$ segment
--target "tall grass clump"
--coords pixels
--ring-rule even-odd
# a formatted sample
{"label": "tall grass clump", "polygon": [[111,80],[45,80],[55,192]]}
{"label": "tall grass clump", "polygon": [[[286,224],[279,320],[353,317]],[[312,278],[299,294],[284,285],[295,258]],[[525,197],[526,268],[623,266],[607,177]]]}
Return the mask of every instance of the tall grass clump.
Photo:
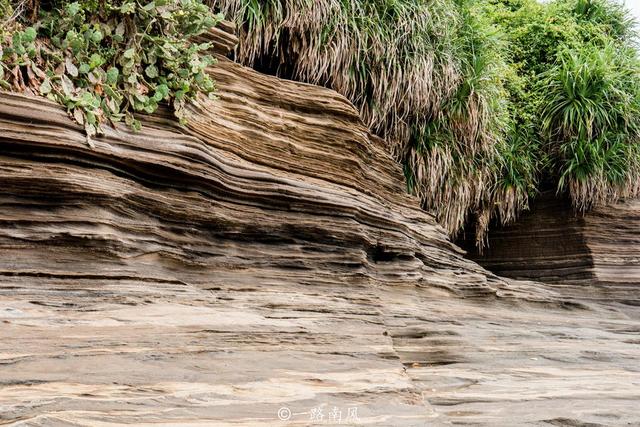
{"label": "tall grass clump", "polygon": [[634,49],[607,42],[604,46],[588,45],[563,51],[557,65],[550,69],[542,82],[545,88],[545,100],[542,112],[542,129],[546,135],[554,169],[559,177],[558,184],[560,190],[567,190],[575,207],[580,211],[625,197],[636,197],[640,189],[640,180],[638,139],[640,135],[640,66]]}
{"label": "tall grass clump", "polygon": [[499,181],[501,172],[499,160],[502,147],[509,143],[507,130],[511,125],[508,100],[503,77],[508,70],[503,53],[504,43],[496,27],[490,24],[473,2],[458,2],[460,20],[453,37],[454,53],[461,78],[454,92],[445,100],[437,117],[427,122],[418,122],[402,161],[409,166],[405,169],[410,188],[421,197],[426,208],[434,213],[441,224],[454,236],[460,231],[471,216],[475,223],[478,244],[482,244],[489,219],[497,213],[496,207],[502,208],[502,218],[509,219],[518,204],[518,198],[502,187]]}

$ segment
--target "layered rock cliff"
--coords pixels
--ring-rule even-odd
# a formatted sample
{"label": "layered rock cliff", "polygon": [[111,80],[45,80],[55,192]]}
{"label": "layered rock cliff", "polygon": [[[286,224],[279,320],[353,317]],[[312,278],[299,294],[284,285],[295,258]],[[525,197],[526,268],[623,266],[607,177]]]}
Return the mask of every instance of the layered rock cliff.
{"label": "layered rock cliff", "polygon": [[[356,425],[416,426],[461,423],[512,425],[520,423],[626,424],[640,421],[635,405],[640,397],[637,335],[640,331],[639,314],[612,301],[597,305],[538,283],[502,280],[467,259],[415,199],[405,194],[402,173],[377,138],[370,135],[352,105],[332,91],[259,74],[219,56],[219,63],[210,70],[219,86],[218,100],[201,99],[188,108],[188,126],[180,127],[167,113],[143,118],[142,133],[118,126],[88,145],[85,136],[60,107],[40,98],[1,92],[0,96],[0,422],[12,425]],[[233,36],[219,29],[211,33],[221,54],[234,43]]]}
{"label": "layered rock cliff", "polygon": [[532,205],[531,210],[525,214],[514,224],[504,227],[495,226],[489,236],[488,244],[481,254],[475,249],[473,241],[462,242],[469,251],[470,258],[480,263],[490,270],[507,277],[536,280],[551,283],[588,282],[595,278],[592,271],[593,263],[584,235],[584,218],[575,215],[569,200],[557,198],[553,191],[541,194]]}
{"label": "layered rock cliff", "polygon": [[465,245],[470,251],[470,257],[497,274],[519,279],[537,280],[560,286],[576,287],[575,295],[590,291],[590,298],[608,300],[613,299],[625,301],[630,304],[640,305],[640,295],[637,291],[640,280],[640,200],[626,200],[613,205],[597,208],[583,215],[575,213],[568,201],[550,192],[541,194],[532,206],[532,210],[516,223],[506,227],[496,227],[490,235],[488,248],[480,255],[469,241]]}

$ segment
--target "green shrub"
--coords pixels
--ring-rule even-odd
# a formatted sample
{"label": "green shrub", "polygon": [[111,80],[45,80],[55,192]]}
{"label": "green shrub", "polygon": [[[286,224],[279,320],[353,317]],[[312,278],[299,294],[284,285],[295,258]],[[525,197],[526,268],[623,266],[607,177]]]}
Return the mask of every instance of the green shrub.
{"label": "green shrub", "polygon": [[212,57],[204,54],[210,45],[191,43],[189,39],[213,27],[219,18],[212,15],[209,8],[197,0],[158,0],[154,1],[118,0],[103,2],[85,0],[73,2],[59,1],[49,10],[40,10],[40,16],[36,22],[27,24],[5,36],[0,61],[0,85],[6,89],[23,90],[30,88],[65,106],[74,119],[84,126],[89,137],[100,131],[103,124],[123,120],[134,129],[139,129],[140,123],[134,116],[134,112],[153,113],[161,102],[171,103],[177,116],[181,117],[185,101],[200,92],[207,94],[213,93],[214,85],[204,69],[213,62]]}

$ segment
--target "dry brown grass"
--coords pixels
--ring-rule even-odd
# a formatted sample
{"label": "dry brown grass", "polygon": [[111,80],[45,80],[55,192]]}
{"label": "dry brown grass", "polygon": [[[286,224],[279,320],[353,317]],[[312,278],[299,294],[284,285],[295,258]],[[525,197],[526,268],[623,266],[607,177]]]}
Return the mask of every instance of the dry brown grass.
{"label": "dry brown grass", "polygon": [[[413,123],[431,120],[439,112],[441,106],[456,88],[461,77],[452,47],[445,44],[451,40],[457,16],[454,10],[448,10],[450,3],[440,0],[395,2],[395,6],[379,6],[385,2],[347,0],[341,1],[276,0],[261,2],[252,2],[244,0],[213,0],[209,2],[228,16],[246,23],[240,27],[240,44],[237,50],[237,60],[251,67],[264,58],[275,58],[279,64],[292,64],[291,78],[332,88],[347,97],[360,109],[363,119],[375,133],[394,143],[393,150],[397,155],[411,133]],[[252,9],[253,4],[260,4],[259,9]]]}

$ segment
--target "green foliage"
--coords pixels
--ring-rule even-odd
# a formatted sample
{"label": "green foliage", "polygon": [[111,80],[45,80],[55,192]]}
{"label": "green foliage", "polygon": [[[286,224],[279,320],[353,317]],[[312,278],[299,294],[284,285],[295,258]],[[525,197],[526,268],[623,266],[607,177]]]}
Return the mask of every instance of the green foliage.
{"label": "green foliage", "polygon": [[[504,75],[508,70],[503,53],[504,45],[501,35],[485,18],[477,4],[465,1],[459,3],[459,24],[452,39],[461,77],[456,89],[443,104],[439,115],[428,121],[415,126],[414,143],[402,160],[410,165],[408,180],[414,192],[420,195],[426,208],[434,212],[439,221],[454,235],[464,226],[470,212],[475,212],[478,218],[484,218],[493,210],[497,176],[496,166],[500,154],[498,149],[504,142],[506,135],[505,129],[510,128],[509,104],[504,85]],[[482,241],[483,235],[478,233]]]}
{"label": "green foliage", "polygon": [[583,42],[591,43],[598,41],[605,44],[610,40],[618,42],[634,42],[635,33],[634,29],[635,23],[629,12],[625,7],[623,3],[615,0],[556,0],[550,13],[567,17],[569,22],[573,21],[578,30]]}
{"label": "green foliage", "polygon": [[567,192],[577,209],[582,210],[623,197],[638,195],[638,107],[640,100],[640,68],[635,47],[636,35],[633,21],[620,2],[605,0],[557,0],[547,3],[530,0],[485,0],[484,13],[505,33],[510,71],[505,75],[513,124],[506,142],[499,146],[501,169],[498,182],[506,186],[516,185],[527,189],[528,197],[534,196],[539,180],[548,185],[555,185],[559,192]]}
{"label": "green foliage", "polygon": [[542,129],[547,138],[559,179],[559,189],[569,188],[575,205],[582,210],[617,196],[629,193],[627,189],[634,189],[638,180],[637,172],[634,167],[638,160],[636,147],[640,129],[640,66],[634,49],[610,43],[601,48],[596,45],[584,45],[580,49],[566,50],[562,52],[559,63],[546,73],[543,80],[545,99],[542,115]]}
{"label": "green foliage", "polygon": [[140,129],[140,123],[134,116],[134,112],[153,113],[161,102],[171,103],[177,116],[181,118],[185,101],[200,93],[211,94],[215,86],[205,70],[213,61],[212,57],[204,54],[210,45],[191,43],[189,39],[213,27],[219,18],[212,15],[209,8],[197,0],[157,0],[153,1],[117,0],[102,2],[85,0],[73,2],[54,2],[55,7],[50,10],[41,10],[41,16],[35,24],[16,30],[4,38],[0,66],[4,73],[0,74],[0,84],[6,89],[22,90],[31,89],[65,106],[76,121],[85,127],[88,137],[100,132],[104,123],[123,120],[134,129]]}

